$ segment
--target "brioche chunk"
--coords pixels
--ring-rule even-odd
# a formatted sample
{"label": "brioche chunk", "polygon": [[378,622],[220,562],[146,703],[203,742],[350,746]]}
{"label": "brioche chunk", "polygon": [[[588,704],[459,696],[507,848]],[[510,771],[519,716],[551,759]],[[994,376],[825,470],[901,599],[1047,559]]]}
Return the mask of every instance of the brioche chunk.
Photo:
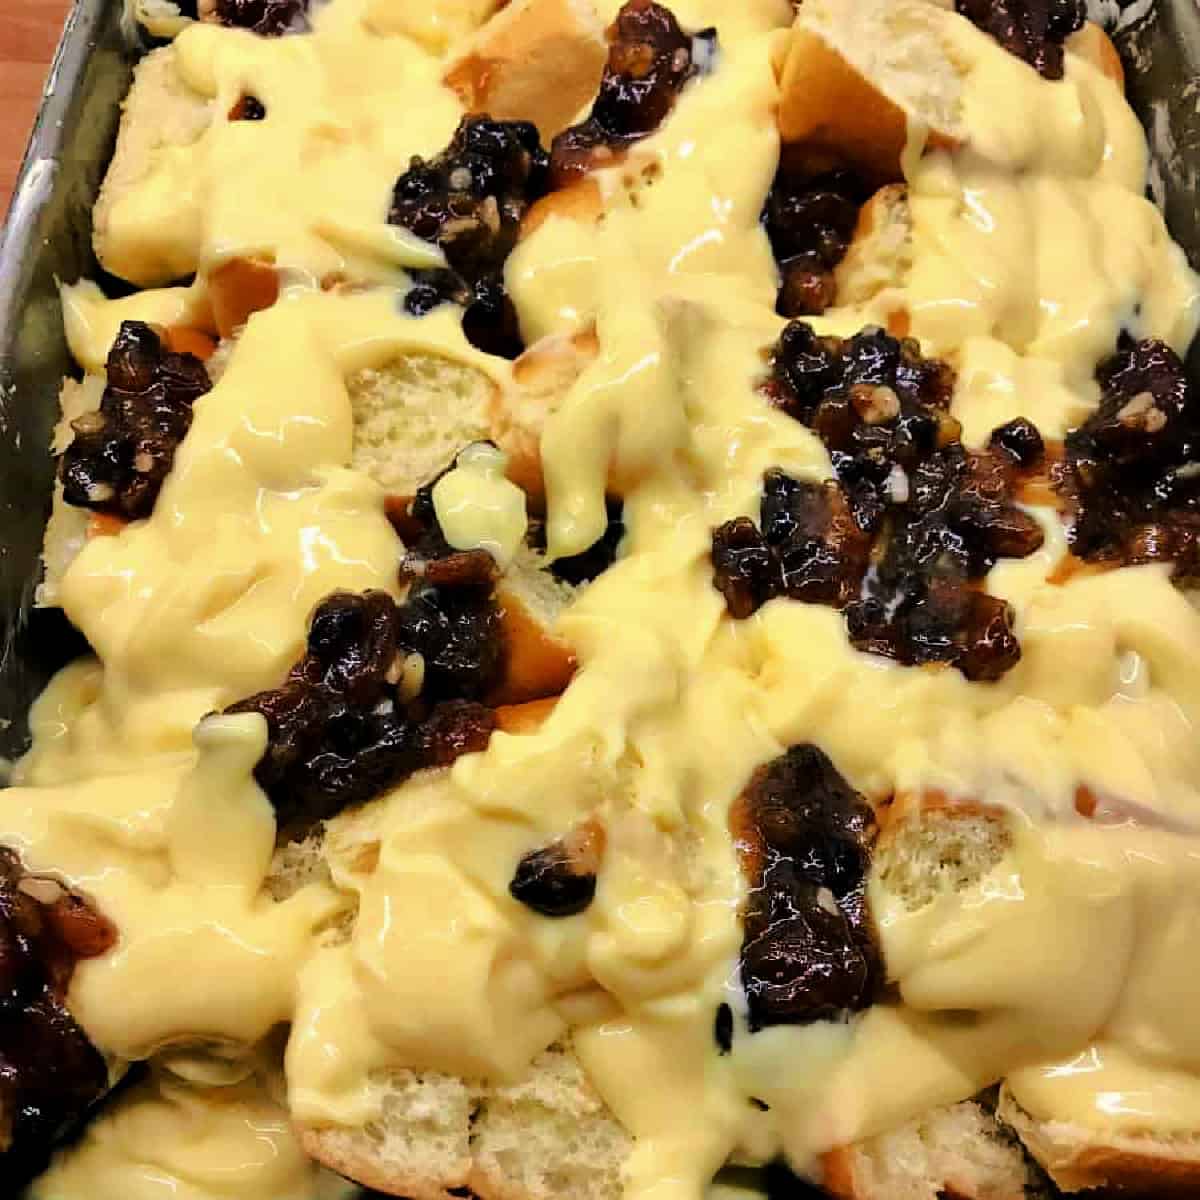
{"label": "brioche chunk", "polygon": [[513,0],[462,47],[448,68],[445,79],[470,112],[487,113],[497,120],[532,120],[546,144],[568,124],[596,92],[608,53],[602,27],[589,0]]}
{"label": "brioche chunk", "polygon": [[962,78],[939,31],[948,14],[924,0],[807,0],[801,8],[781,70],[779,126],[783,141],[801,146],[816,170],[843,164],[856,166],[872,179],[897,179],[910,116],[924,123],[937,139],[955,145],[966,134],[961,110]]}
{"label": "brioche chunk", "polygon": [[535,1059],[526,1078],[510,1086],[489,1086],[439,1074],[398,1070],[376,1080],[381,1096],[380,1116],[361,1129],[310,1126],[301,1131],[306,1150],[330,1167],[384,1193],[416,1200],[439,1200],[453,1190],[468,1188],[483,1200],[618,1200],[621,1194],[621,1166],[631,1146],[630,1139],[601,1102],[568,1046],[553,1046]]}
{"label": "brioche chunk", "polygon": [[183,238],[178,223],[160,231],[153,223],[144,221],[137,188],[152,170],[156,158],[173,147],[189,145],[200,137],[213,118],[212,103],[192,91],[178,74],[174,47],[168,46],[149,53],[136,68],[133,85],[124,102],[116,147],[93,213],[93,240],[97,258],[107,271],[142,287],[156,286],[187,275],[195,269],[199,250],[199,229],[193,238]]}
{"label": "brioche chunk", "polygon": [[825,1187],[841,1200],[938,1200],[950,1194],[961,1200],[1029,1200],[1041,1194],[1035,1174],[1012,1136],[984,1107],[974,1101],[933,1111],[899,1128],[826,1156]]}

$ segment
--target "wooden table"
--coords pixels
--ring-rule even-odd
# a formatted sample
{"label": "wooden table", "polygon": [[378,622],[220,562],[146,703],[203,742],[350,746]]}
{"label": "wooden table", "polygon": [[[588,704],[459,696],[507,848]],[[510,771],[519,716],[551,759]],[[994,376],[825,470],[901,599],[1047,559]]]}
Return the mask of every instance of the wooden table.
{"label": "wooden table", "polygon": [[71,0],[0,0],[0,220],[7,211],[12,189],[40,98],[45,79]]}

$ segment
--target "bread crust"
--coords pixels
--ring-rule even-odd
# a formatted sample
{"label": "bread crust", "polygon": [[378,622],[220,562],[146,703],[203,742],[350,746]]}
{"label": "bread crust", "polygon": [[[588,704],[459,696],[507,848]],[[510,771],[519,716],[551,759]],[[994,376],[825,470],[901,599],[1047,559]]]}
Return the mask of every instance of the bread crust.
{"label": "bread crust", "polygon": [[271,307],[279,296],[279,278],[273,263],[261,259],[235,257],[210,270],[206,278],[214,325],[221,338],[229,337],[242,327],[253,313]]}
{"label": "bread crust", "polygon": [[817,173],[839,165],[853,165],[877,182],[900,179],[900,161],[907,139],[906,113],[815,32],[797,27],[780,76],[779,132],[784,143],[797,147],[807,169]]}
{"label": "bread crust", "polygon": [[1001,1089],[998,1112],[1002,1119],[1015,1130],[1028,1152],[1064,1192],[1106,1187],[1153,1198],[1193,1198],[1200,1194],[1200,1142],[1170,1142],[1150,1136],[1107,1134],[1063,1122],[1040,1121],[1024,1110],[1005,1087]]}
{"label": "bread crust", "polygon": [[509,653],[504,677],[498,688],[487,700],[492,706],[515,705],[557,696],[566,688],[575,672],[576,661],[569,645],[554,634],[519,591],[502,581],[497,591],[502,629]]}
{"label": "bread crust", "polygon": [[608,53],[600,20],[588,0],[515,0],[485,24],[449,66],[443,79],[470,112],[486,112],[495,119],[533,121],[546,143],[571,122],[597,91]]}
{"label": "bread crust", "polygon": [[490,414],[491,436],[508,457],[507,476],[526,493],[534,507],[540,510],[544,506],[545,488],[541,462],[540,443],[546,419],[582,372],[598,353],[599,345],[594,326],[569,337],[552,335],[536,343],[517,359],[513,366],[513,388],[493,393]]}

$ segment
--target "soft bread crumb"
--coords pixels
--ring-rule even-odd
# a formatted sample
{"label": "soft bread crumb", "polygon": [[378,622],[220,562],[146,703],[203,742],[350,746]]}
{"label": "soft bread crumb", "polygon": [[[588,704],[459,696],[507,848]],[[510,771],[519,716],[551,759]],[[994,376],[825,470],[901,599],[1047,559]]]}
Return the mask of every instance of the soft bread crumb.
{"label": "soft bread crumb", "polygon": [[1037,1194],[1038,1180],[1013,1136],[986,1109],[976,1102],[966,1102],[938,1109],[897,1129],[834,1153],[828,1158],[826,1186],[837,1196],[850,1200],[937,1200],[949,1193],[962,1200],[1024,1200]]}
{"label": "soft bread crumb", "polygon": [[495,385],[480,371],[434,355],[408,355],[378,368],[359,370],[347,380],[354,421],[353,466],[370,476],[390,495],[409,496],[448,465],[466,444],[488,438]]}
{"label": "soft bread crumb", "polygon": [[876,848],[874,869],[881,884],[910,910],[922,908],[941,896],[965,890],[981,879],[1000,862],[1010,845],[1011,835],[1002,815],[978,809],[949,807],[929,809],[900,819],[886,827]]}
{"label": "soft bread crumb", "polygon": [[306,1127],[300,1130],[301,1143],[307,1153],[342,1175],[388,1195],[403,1196],[411,1200],[442,1200],[450,1190],[465,1187],[470,1167],[469,1130],[475,1099],[472,1089],[460,1079],[435,1073],[419,1073],[401,1069],[373,1079],[381,1105],[376,1118],[360,1128]]}
{"label": "soft bread crumb", "polygon": [[861,210],[853,238],[844,258],[835,271],[837,289],[835,302],[839,305],[864,305],[875,299],[882,291],[903,288],[909,279],[913,260],[912,228],[906,188],[901,184],[890,184],[876,192]]}
{"label": "soft bread crumb", "polygon": [[488,1200],[619,1200],[622,1193],[621,1167],[632,1147],[632,1140],[606,1109],[573,1054],[556,1046],[537,1057],[528,1078],[515,1086],[498,1088],[483,1097],[472,1136],[473,1166],[471,1188]]}

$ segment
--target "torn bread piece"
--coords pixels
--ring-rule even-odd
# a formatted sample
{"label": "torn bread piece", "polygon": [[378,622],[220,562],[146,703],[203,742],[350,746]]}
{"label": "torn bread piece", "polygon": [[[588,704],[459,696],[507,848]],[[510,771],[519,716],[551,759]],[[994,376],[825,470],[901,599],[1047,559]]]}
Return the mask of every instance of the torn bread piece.
{"label": "torn bread piece", "polygon": [[379,1078],[383,1105],[378,1119],[361,1128],[306,1126],[299,1131],[302,1145],[316,1160],[373,1189],[410,1200],[440,1200],[467,1190],[483,1200],[621,1200],[622,1166],[633,1142],[603,1104],[567,1044],[557,1044],[535,1058],[526,1077],[513,1085],[495,1086],[434,1073],[397,1070]]}
{"label": "torn bread piece", "polygon": [[[927,129],[930,146],[953,149],[965,140],[964,85],[968,69],[955,47],[955,24],[966,19],[928,0],[805,0],[778,68],[781,96],[777,121],[783,141],[800,149],[814,173],[838,166],[853,166],[876,183],[899,180],[910,121]],[[1089,25],[1069,39],[1068,47],[1123,87],[1123,74],[1116,50],[1099,26]]]}
{"label": "torn bread piece", "polygon": [[540,445],[545,423],[590,362],[597,356],[599,345],[594,328],[590,328],[571,336],[549,335],[528,348],[513,364],[513,387],[495,394],[490,415],[491,436],[509,458],[508,475],[536,503],[544,502],[545,486],[542,470]]}
{"label": "torn bread piece", "polygon": [[166,46],[148,53],[135,70],[133,84],[124,101],[116,146],[93,212],[93,244],[98,260],[110,273],[143,287],[157,286],[191,274],[199,257],[200,231],[198,218],[187,228],[190,217],[183,215],[184,229],[177,220],[159,236],[154,222],[145,220],[139,186],[150,173],[157,157],[177,147],[190,145],[200,137],[213,118],[213,102],[193,91],[177,71],[174,46]]}
{"label": "torn bread piece", "polygon": [[[858,306],[870,304],[888,290],[902,288],[909,278],[913,262],[912,226],[906,185],[896,183],[886,185],[875,193],[860,210],[853,237],[845,255],[834,271],[836,286],[836,304],[843,306]],[[898,310],[897,319],[907,325],[907,313]],[[902,337],[908,330],[894,329],[888,321],[890,331]]]}
{"label": "torn bread piece", "polygon": [[532,120],[547,146],[555,135],[570,124],[597,91],[608,53],[602,24],[589,0],[514,0],[494,17],[457,53],[446,71],[445,82],[458,94],[468,112],[489,114],[495,120]]}
{"label": "torn bread piece", "polygon": [[1039,1177],[1023,1153],[1014,1135],[980,1102],[968,1101],[933,1111],[894,1130],[835,1151],[825,1157],[824,1187],[840,1200],[938,1200],[950,1194],[960,1200],[1029,1200],[1042,1194]]}
{"label": "torn bread piece", "polygon": [[1114,1188],[1120,1194],[1130,1193],[1145,1197],[1185,1199],[1200,1195],[1200,1143],[1194,1134],[1176,1135],[1104,1132],[1067,1121],[1041,1120],[1024,1111],[1007,1089],[1002,1087],[998,1114],[1014,1129],[1029,1152],[1063,1192],[1086,1192],[1098,1188]]}

